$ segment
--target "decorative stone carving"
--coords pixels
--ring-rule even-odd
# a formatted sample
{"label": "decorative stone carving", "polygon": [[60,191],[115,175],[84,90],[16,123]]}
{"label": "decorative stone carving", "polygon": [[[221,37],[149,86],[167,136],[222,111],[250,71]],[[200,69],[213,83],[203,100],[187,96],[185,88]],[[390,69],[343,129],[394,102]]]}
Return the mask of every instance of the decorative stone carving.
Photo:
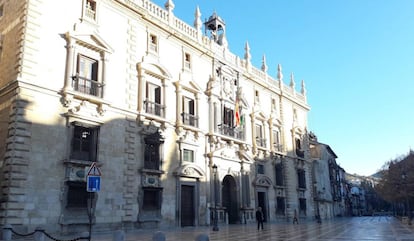
{"label": "decorative stone carving", "polygon": [[146,174],[142,176],[142,186],[145,187],[160,187],[160,181],[158,176],[152,175],[146,175]]}
{"label": "decorative stone carving", "polygon": [[196,178],[201,178],[205,176],[201,168],[194,164],[187,164],[177,168],[174,172],[174,175],[178,176]]}
{"label": "decorative stone carving", "polygon": [[100,104],[99,106],[98,104],[97,111],[101,117],[102,116],[106,113],[107,109],[107,106],[103,104]]}
{"label": "decorative stone carving", "polygon": [[232,89],[233,84],[232,84],[230,79],[224,77],[223,80],[223,90],[226,95],[227,98],[231,98],[233,93],[233,87]]}
{"label": "decorative stone carving", "polygon": [[191,167],[188,167],[186,168],[181,172],[185,175],[190,176],[194,176],[195,172],[196,173],[195,169]]}
{"label": "decorative stone carving", "polygon": [[71,166],[66,168],[68,169],[66,170],[68,179],[71,181],[84,181],[85,179],[85,167],[79,167]]}
{"label": "decorative stone carving", "polygon": [[74,96],[70,95],[64,93],[62,98],[61,101],[64,107],[69,107],[71,105],[73,98],[73,97]]}
{"label": "decorative stone carving", "polygon": [[86,118],[92,118],[96,120],[96,119],[101,117],[105,111],[104,109],[100,109],[100,106],[97,106],[97,105],[85,100],[81,100],[83,101],[78,102],[78,105],[72,105],[74,106],[68,108],[68,113],[76,115],[85,117]]}
{"label": "decorative stone carving", "polygon": [[227,147],[223,149],[220,153],[221,156],[228,159],[235,159],[237,158],[236,153],[236,152],[233,148],[229,148]]}
{"label": "decorative stone carving", "polygon": [[255,180],[254,182],[256,186],[259,186],[268,187],[272,186],[272,183],[270,178],[266,176],[262,175],[263,176],[258,176]]}

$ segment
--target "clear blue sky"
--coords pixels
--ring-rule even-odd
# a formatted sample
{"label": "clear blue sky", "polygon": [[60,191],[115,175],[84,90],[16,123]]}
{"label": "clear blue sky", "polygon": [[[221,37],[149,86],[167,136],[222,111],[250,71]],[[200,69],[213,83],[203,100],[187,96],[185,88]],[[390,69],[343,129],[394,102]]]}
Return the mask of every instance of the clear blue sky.
{"label": "clear blue sky", "polygon": [[[319,141],[329,145],[334,150],[338,157],[337,161],[348,173],[364,175],[370,175],[377,171],[384,163],[408,152],[414,146],[414,0],[262,0],[250,1],[245,0],[233,1],[209,0],[173,0],[175,5],[174,14],[188,24],[193,25],[196,6],[199,6],[204,22],[214,11],[226,22],[227,38],[231,52],[243,58],[245,42],[248,41],[251,51],[253,65],[260,69],[263,54],[265,54],[270,76],[276,77],[277,63],[283,66],[284,82],[288,84],[290,73],[294,73],[297,86],[300,86],[300,80],[305,80],[307,91],[308,102],[311,107],[308,117],[308,129],[316,134]],[[153,0],[157,4],[163,7],[167,0]]]}

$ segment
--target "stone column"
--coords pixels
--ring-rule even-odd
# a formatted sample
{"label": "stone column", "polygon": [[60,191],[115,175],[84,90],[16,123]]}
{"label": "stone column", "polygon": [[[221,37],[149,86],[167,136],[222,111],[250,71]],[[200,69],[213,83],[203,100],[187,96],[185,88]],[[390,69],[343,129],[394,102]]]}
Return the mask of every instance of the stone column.
{"label": "stone column", "polygon": [[65,37],[67,42],[66,49],[67,49],[66,64],[65,78],[64,87],[65,90],[72,90],[72,78],[73,70],[74,56],[75,48],[73,44],[73,41],[69,33],[66,33]]}

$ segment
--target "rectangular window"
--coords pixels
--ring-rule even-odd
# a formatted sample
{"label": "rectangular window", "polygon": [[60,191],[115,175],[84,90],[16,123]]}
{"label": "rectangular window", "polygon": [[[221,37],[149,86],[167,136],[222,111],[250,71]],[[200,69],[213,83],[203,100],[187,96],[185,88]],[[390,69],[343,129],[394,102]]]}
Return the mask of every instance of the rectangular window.
{"label": "rectangular window", "polygon": [[225,107],[224,106],[223,117],[223,123],[228,127],[233,127],[234,125],[234,117],[233,110],[229,108]]}
{"label": "rectangular window", "polygon": [[236,131],[235,133],[234,122],[234,110],[224,106],[222,110],[223,110],[222,118],[222,122],[220,125],[220,130],[221,134],[232,137],[234,137],[238,138]]}
{"label": "rectangular window", "polygon": [[158,104],[161,104],[161,87],[157,85],[151,83],[147,83],[147,91],[146,96],[148,100]]}
{"label": "rectangular window", "polygon": [[256,139],[262,139],[262,126],[258,124],[256,124]]}
{"label": "rectangular window", "polygon": [[257,174],[265,174],[264,165],[262,164],[257,164]]}
{"label": "rectangular window", "polygon": [[184,96],[183,99],[183,111],[182,116],[183,120],[182,120],[184,124],[194,126],[198,126],[198,122],[197,118],[195,114],[195,103],[194,99]]}
{"label": "rectangular window", "polygon": [[191,55],[189,53],[185,53],[184,56],[184,67],[187,69],[191,69]]}
{"label": "rectangular window", "polygon": [[298,187],[301,188],[306,188],[306,184],[305,171],[301,169],[299,169],[298,171],[297,169],[298,183]]}
{"label": "rectangular window", "polygon": [[87,161],[97,161],[98,137],[99,127],[91,128],[80,126],[75,125],[74,127],[72,140],[71,151],[71,159]]}
{"label": "rectangular window", "polygon": [[78,62],[78,72],[79,76],[89,80],[97,81],[98,77],[98,61],[94,59],[81,55],[79,55]]}
{"label": "rectangular window", "polygon": [[266,147],[266,141],[264,137],[263,136],[263,129],[262,125],[258,124],[257,123],[255,127],[256,133],[256,144],[261,147]]}
{"label": "rectangular window", "polygon": [[147,169],[155,170],[159,170],[160,166],[160,145],[155,143],[147,143],[145,144],[144,157],[144,168]]}
{"label": "rectangular window", "polygon": [[158,40],[156,35],[152,34],[150,34],[149,39],[149,47],[150,51],[157,53],[158,51]]}
{"label": "rectangular window", "polygon": [[194,162],[194,151],[186,149],[184,149],[183,152],[183,161],[190,162]]}
{"label": "rectangular window", "polygon": [[145,190],[144,188],[143,199],[143,205],[142,207],[144,210],[151,211],[160,209],[161,192],[162,191],[158,189],[146,188]]}
{"label": "rectangular window", "polygon": [[86,182],[82,182],[68,181],[67,184],[67,202],[66,207],[69,208],[85,208],[87,207],[88,193],[86,190]]}
{"label": "rectangular window", "polygon": [[77,65],[77,75],[73,79],[73,86],[74,90],[81,92],[85,94],[92,95],[99,97],[102,97],[102,91],[103,85],[98,82],[98,67],[99,65],[97,60],[81,55],[79,55]]}
{"label": "rectangular window", "polygon": [[280,140],[280,135],[278,130],[273,130],[273,145],[274,151],[276,151],[281,152],[282,150]]}
{"label": "rectangular window", "polygon": [[276,209],[276,214],[279,215],[285,215],[285,198],[283,197],[277,197],[276,200],[277,204]]}
{"label": "rectangular window", "polygon": [[296,146],[295,148],[296,154],[299,158],[300,157],[304,158],[304,152],[301,147],[301,140],[298,138],[296,138],[295,141]]}
{"label": "rectangular window", "polygon": [[282,186],[284,185],[283,170],[283,165],[280,163],[276,164],[275,166],[276,182],[276,186]]}
{"label": "rectangular window", "polygon": [[96,2],[93,0],[86,0],[85,13],[85,17],[90,18],[88,19],[96,20]]}
{"label": "rectangular window", "polygon": [[164,115],[163,111],[163,107],[161,103],[161,87],[157,85],[151,83],[147,83],[146,89],[146,93],[145,108],[146,112],[152,114],[160,116]]}
{"label": "rectangular window", "polygon": [[258,102],[260,101],[259,96],[260,98],[259,92],[257,89],[255,92],[255,101]]}

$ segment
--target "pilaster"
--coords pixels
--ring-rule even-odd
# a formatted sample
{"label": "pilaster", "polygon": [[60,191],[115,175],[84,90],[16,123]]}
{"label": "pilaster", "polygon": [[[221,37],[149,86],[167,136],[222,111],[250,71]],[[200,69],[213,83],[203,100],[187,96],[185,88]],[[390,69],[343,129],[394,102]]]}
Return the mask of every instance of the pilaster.
{"label": "pilaster", "polygon": [[1,194],[2,194],[2,200],[0,203],[0,219],[2,220],[2,224],[21,224],[28,223],[24,221],[28,216],[27,211],[25,211],[26,199],[27,199],[26,192],[30,159],[31,141],[31,132],[32,123],[26,120],[24,114],[28,104],[30,104],[26,101],[17,99],[12,102],[9,115],[10,121],[6,143],[6,151],[4,159],[4,165],[2,169],[3,175]]}
{"label": "pilaster", "polygon": [[123,206],[124,215],[122,218],[124,222],[132,222],[136,220],[138,207],[136,203],[137,199],[137,189],[135,184],[140,183],[137,174],[136,176],[137,168],[136,164],[137,162],[135,154],[137,151],[137,143],[136,132],[137,134],[136,119],[126,119],[125,132],[125,161],[123,166],[124,174],[123,181],[123,185],[124,189],[122,190],[125,203]]}

